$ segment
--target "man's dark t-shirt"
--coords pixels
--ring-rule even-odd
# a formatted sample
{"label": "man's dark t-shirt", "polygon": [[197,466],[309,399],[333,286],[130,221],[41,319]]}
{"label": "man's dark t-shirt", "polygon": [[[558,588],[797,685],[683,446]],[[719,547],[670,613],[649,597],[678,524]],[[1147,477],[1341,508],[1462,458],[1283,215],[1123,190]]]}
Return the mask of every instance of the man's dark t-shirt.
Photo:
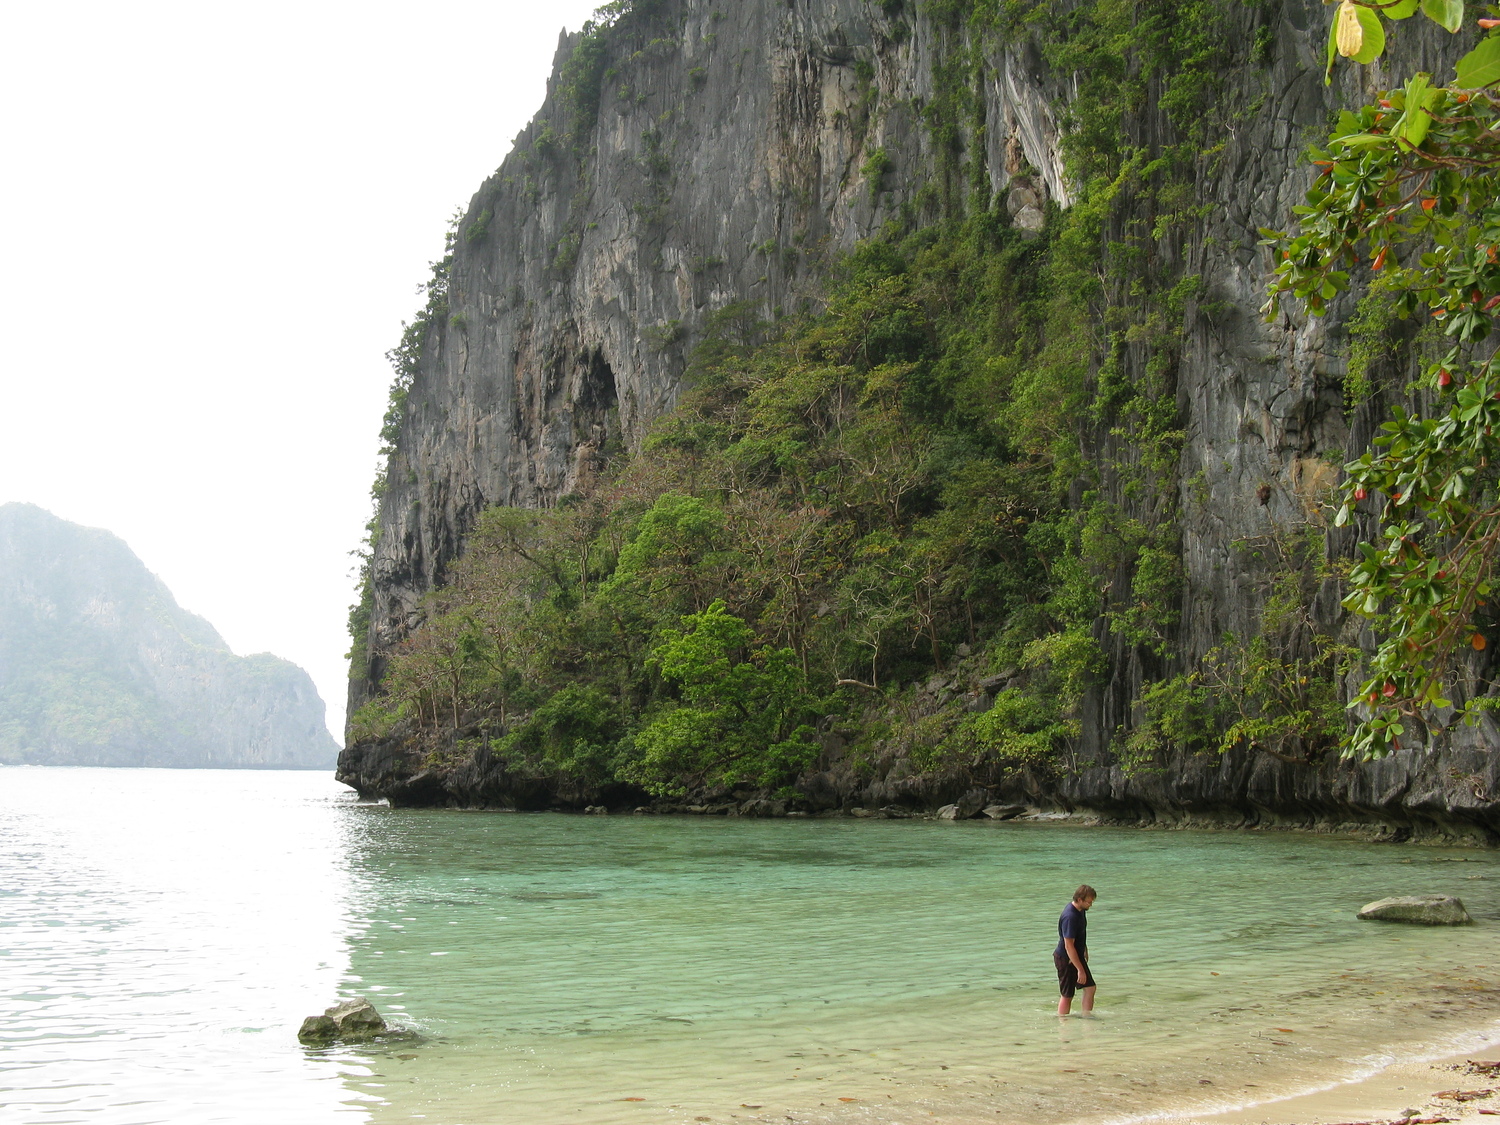
{"label": "man's dark t-shirt", "polygon": [[1065,908],[1060,917],[1058,927],[1060,939],[1053,956],[1066,959],[1067,953],[1064,939],[1072,938],[1081,961],[1087,951],[1086,939],[1087,921],[1086,913],[1070,902]]}

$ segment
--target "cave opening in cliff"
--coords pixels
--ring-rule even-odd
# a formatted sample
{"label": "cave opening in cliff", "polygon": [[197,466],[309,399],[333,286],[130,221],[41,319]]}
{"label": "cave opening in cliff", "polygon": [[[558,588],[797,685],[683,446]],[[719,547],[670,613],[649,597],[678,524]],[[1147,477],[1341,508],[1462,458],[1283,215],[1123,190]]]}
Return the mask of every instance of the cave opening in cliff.
{"label": "cave opening in cliff", "polygon": [[575,442],[580,452],[586,451],[597,470],[623,450],[615,373],[601,350],[595,347],[584,353],[581,359],[581,370],[574,404]]}

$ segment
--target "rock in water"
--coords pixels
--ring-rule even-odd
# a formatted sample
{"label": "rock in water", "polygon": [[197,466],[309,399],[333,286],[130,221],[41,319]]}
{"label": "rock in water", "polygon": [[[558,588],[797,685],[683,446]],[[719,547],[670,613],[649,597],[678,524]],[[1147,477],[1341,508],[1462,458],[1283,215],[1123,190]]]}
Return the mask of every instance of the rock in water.
{"label": "rock in water", "polygon": [[1370,903],[1359,911],[1358,918],[1364,920],[1378,920],[1430,925],[1448,925],[1471,924],[1473,920],[1458,897],[1439,895],[1424,895],[1387,898]]}
{"label": "rock in water", "polygon": [[368,1040],[389,1032],[390,1028],[370,1003],[365,998],[354,998],[339,1003],[329,1008],[320,1016],[310,1016],[305,1019],[298,1033],[299,1040],[305,1044],[327,1044],[335,1041],[356,1042]]}

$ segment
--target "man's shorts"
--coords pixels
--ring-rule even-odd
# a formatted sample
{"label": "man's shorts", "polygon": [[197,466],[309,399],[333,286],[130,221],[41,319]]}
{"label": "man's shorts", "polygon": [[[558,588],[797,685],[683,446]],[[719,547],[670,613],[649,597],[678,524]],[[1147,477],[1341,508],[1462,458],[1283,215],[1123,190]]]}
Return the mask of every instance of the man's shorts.
{"label": "man's shorts", "polygon": [[1058,976],[1059,988],[1061,996],[1071,999],[1079,987],[1087,988],[1097,986],[1092,969],[1088,969],[1088,980],[1082,985],[1078,984],[1078,970],[1067,957],[1054,952],[1054,962]]}

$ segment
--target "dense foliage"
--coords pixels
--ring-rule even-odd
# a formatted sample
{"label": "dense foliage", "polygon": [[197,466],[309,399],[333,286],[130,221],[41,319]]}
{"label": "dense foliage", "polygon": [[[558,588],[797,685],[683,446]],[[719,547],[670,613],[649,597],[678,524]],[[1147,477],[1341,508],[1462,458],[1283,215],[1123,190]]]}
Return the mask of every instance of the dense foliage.
{"label": "dense foliage", "polygon": [[[1454,83],[1444,88],[1422,73],[1357,112],[1345,112],[1315,160],[1320,173],[1300,212],[1301,228],[1295,239],[1266,232],[1281,248],[1272,301],[1287,292],[1320,315],[1366,264],[1375,281],[1372,294],[1387,322],[1421,317],[1431,325],[1418,393],[1410,407],[1397,407],[1370,451],[1350,463],[1337,525],[1355,521],[1371,530],[1350,573],[1345,607],[1370,619],[1379,640],[1362,685],[1352,703],[1359,721],[1348,748],[1363,756],[1380,756],[1462,718],[1471,721],[1494,702],[1457,657],[1486,647],[1496,619],[1488,607],[1500,550],[1500,497],[1494,461],[1500,452],[1500,381],[1487,340],[1500,298],[1500,110],[1500,35],[1492,31],[1458,63]],[[1418,0],[1368,7],[1344,0],[1330,34],[1330,66],[1336,51],[1364,62],[1379,54],[1385,41],[1382,21],[1415,15]],[[1424,0],[1420,10],[1452,32],[1463,23],[1463,0]],[[1500,19],[1482,18],[1481,29],[1500,27]]]}
{"label": "dense foliage", "polygon": [[[1059,767],[1077,743],[1090,693],[1123,668],[1143,683],[1143,708],[1106,710],[1116,761],[1145,770],[1176,749],[1216,752],[1243,743],[1306,762],[1337,744],[1344,722],[1337,677],[1353,657],[1306,608],[1326,569],[1320,530],[1289,527],[1242,549],[1264,557],[1265,615],[1253,635],[1229,636],[1191,667],[1177,647],[1182,596],[1181,505],[1202,483],[1179,479],[1182,434],[1177,379],[1185,326],[1203,289],[1184,252],[1205,211],[1196,184],[1220,157],[1223,134],[1256,111],[1221,96],[1222,75],[1264,48],[1273,15],[1247,6],[1253,41],[1225,34],[1223,5],[1152,0],[1095,0],[1068,6],[1018,0],[931,0],[923,6],[944,48],[923,113],[936,171],[876,237],[838,265],[819,310],[775,321],[767,308],[735,303],[700,325],[680,408],[659,422],[645,447],[548,511],[492,510],[482,516],[447,587],[430,597],[427,622],[392,655],[380,696],[353,717],[356,739],[393,735],[427,747],[434,760],[489,750],[516,771],[636,784],[660,796],[743,783],[773,790],[819,762],[819,728],[857,726],[856,757],[878,743],[903,746],[919,767]],[[1070,207],[1050,206],[1040,235],[1012,228],[1004,195],[992,198],[983,154],[990,47],[1030,35],[1057,73],[1073,76],[1065,136]],[[1000,685],[988,710],[934,715],[909,705],[916,686],[959,662]],[[570,136],[587,126],[611,24],[592,26],[565,74]],[[872,147],[861,162],[869,200],[880,201],[892,154]],[[1040,185],[1039,170],[1022,165],[1011,185]],[[860,113],[882,112],[871,84]],[[882,5],[898,21],[910,5]]]}
{"label": "dense foliage", "polygon": [[[406,716],[428,731],[465,728],[477,714],[496,751],[538,769],[631,780],[657,792],[739,781],[783,785],[815,758],[817,721],[950,663],[958,647],[993,640],[1005,656],[1066,678],[1099,661],[1086,629],[1100,608],[1098,594],[1077,563],[1078,524],[1065,514],[1057,445],[1077,444],[1056,422],[1081,391],[1075,369],[1035,366],[1040,335],[1050,296],[1047,242],[1027,242],[989,215],[861,248],[846,262],[825,313],[774,330],[738,304],[718,312],[695,355],[685,402],[658,426],[646,449],[588,490],[547,511],[491,510],[480,521],[449,586],[434,596],[430,621],[392,660],[384,697],[356,717],[356,733],[377,733]],[[1062,723],[1067,697],[1038,692],[1038,729]],[[1025,407],[1008,394],[1022,378],[1038,401]]]}

